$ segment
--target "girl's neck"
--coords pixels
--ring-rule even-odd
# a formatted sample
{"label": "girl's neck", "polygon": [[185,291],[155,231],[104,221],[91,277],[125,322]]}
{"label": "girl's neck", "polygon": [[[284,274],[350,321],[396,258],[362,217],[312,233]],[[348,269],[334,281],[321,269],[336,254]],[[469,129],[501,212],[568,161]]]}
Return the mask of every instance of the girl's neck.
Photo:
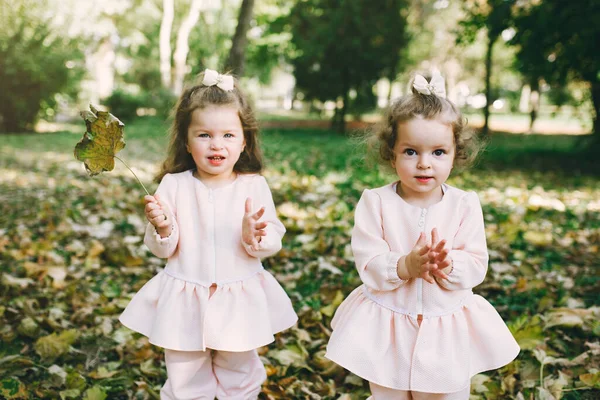
{"label": "girl's neck", "polygon": [[441,185],[432,190],[428,192],[419,192],[408,190],[407,191],[399,180],[396,187],[396,193],[406,202],[411,205],[422,208],[427,208],[441,201],[444,195]]}
{"label": "girl's neck", "polygon": [[205,174],[200,175],[196,169],[193,173],[193,176],[197,179],[201,181],[203,185],[210,189],[217,189],[228,185],[236,180],[238,175],[234,170],[227,176],[216,176]]}

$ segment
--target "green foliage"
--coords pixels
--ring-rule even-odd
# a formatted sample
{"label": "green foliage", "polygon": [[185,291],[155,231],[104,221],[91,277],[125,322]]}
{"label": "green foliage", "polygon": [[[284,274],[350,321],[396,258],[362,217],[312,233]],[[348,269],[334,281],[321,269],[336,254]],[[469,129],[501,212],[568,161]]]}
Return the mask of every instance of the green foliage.
{"label": "green foliage", "polygon": [[519,47],[517,56],[525,71],[531,71],[549,82],[557,82],[564,83],[567,78],[575,78],[590,82],[596,82],[600,80],[600,55],[596,47],[597,38],[600,37],[600,26],[596,23],[600,18],[600,3],[594,0],[584,0],[576,2],[568,7],[560,0],[547,0],[521,6],[515,18],[515,25],[517,32],[511,42]]}
{"label": "green foliage", "polygon": [[595,110],[594,129],[596,133],[600,133],[600,54],[597,50],[597,42],[600,35],[600,27],[597,22],[600,18],[600,3],[595,0],[583,0],[575,2],[567,7],[561,0],[545,0],[535,3],[523,3],[516,14],[514,24],[517,32],[511,42],[518,47],[517,56],[517,67],[527,77],[538,79],[543,78],[546,82],[559,87],[565,87],[568,81],[577,80],[589,82],[591,86],[592,98]]}
{"label": "green foliage", "polygon": [[176,101],[174,94],[166,89],[158,88],[153,90],[144,91],[134,94],[122,89],[117,89],[107,98],[103,100],[103,104],[110,109],[111,113],[118,115],[124,121],[128,122],[138,117],[138,109],[154,110],[156,116],[164,118],[168,116],[172,108]]}
{"label": "green foliage", "polygon": [[371,92],[374,84],[379,78],[390,76],[394,78],[401,51],[407,44],[406,25],[406,14],[408,2],[404,0],[387,0],[378,2],[376,8],[370,1],[360,0],[305,0],[296,3],[289,16],[292,36],[291,41],[297,51],[291,59],[298,89],[305,94],[306,99],[323,101],[343,98],[347,107],[349,91],[354,90],[362,95]]}
{"label": "green foliage", "polygon": [[287,17],[292,5],[292,0],[264,0],[255,4],[255,21],[256,25],[254,29],[261,31],[260,36],[252,38],[248,43],[246,64],[247,76],[255,77],[265,84],[270,81],[272,70],[280,66],[283,60],[291,58],[294,50],[291,41],[291,26],[287,23],[288,19]]}
{"label": "green foliage", "polygon": [[103,104],[108,107],[111,113],[117,115],[125,121],[130,121],[137,118],[137,109],[146,106],[146,99],[144,94],[133,94],[121,89],[115,89],[110,96],[102,100]]}
{"label": "green foliage", "polygon": [[0,92],[3,98],[0,104],[0,132],[20,132],[32,129],[42,105],[50,109],[56,105],[55,94],[60,93],[73,93],[81,77],[81,51],[74,40],[65,36],[46,9],[37,2],[32,0],[0,1]]}
{"label": "green foliage", "polygon": [[460,43],[471,43],[475,41],[480,30],[485,29],[487,37],[493,43],[499,37],[503,30],[510,26],[512,19],[512,8],[516,0],[485,0],[481,1],[475,0],[468,0],[463,3],[466,16],[463,20],[459,21],[459,33],[456,40]]}

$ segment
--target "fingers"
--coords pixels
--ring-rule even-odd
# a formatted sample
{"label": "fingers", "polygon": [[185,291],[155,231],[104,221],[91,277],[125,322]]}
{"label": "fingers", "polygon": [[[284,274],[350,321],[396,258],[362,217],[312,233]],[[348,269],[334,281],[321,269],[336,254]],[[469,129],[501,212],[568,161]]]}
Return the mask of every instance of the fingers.
{"label": "fingers", "polygon": [[159,208],[156,208],[146,212],[146,214],[149,219],[153,219],[157,217],[161,216],[162,219],[164,219],[162,216],[166,215],[165,214],[163,210]]}
{"label": "fingers", "polygon": [[268,225],[268,223],[266,222],[259,222],[255,224],[254,227],[257,230],[261,230],[265,229]]}
{"label": "fingers", "polygon": [[433,250],[434,252],[439,253],[443,252],[446,244],[446,240],[443,240],[436,244]]}
{"label": "fingers", "polygon": [[448,267],[452,264],[452,260],[448,258],[447,258],[442,261],[435,263],[437,264],[439,269],[443,269]]}
{"label": "fingers", "polygon": [[147,214],[153,211],[153,210],[160,209],[160,208],[157,204],[153,202],[150,202],[145,205],[144,212]]}
{"label": "fingers", "polygon": [[448,279],[447,273],[446,275],[441,269],[437,269],[430,272],[432,273],[432,274],[442,279]]}
{"label": "fingers", "polygon": [[155,203],[156,201],[155,197],[150,195],[145,195],[143,198],[145,204],[151,203]]}
{"label": "fingers", "polygon": [[171,223],[168,218],[166,214],[161,210],[156,210],[151,213],[147,214],[146,215],[148,221],[158,228],[163,227],[165,227]]}
{"label": "fingers", "polygon": [[263,205],[253,216],[253,218],[257,221],[264,215],[265,211],[265,207]]}
{"label": "fingers", "polygon": [[435,282],[433,278],[429,272],[427,271],[423,271],[421,274],[421,278],[428,282],[429,283],[433,284]]}
{"label": "fingers", "polygon": [[420,265],[424,265],[429,263],[429,258],[430,258],[428,253],[426,251],[425,254],[419,255],[418,262]]}
{"label": "fingers", "polygon": [[435,258],[437,263],[439,263],[446,260],[447,259],[449,254],[449,250],[445,248],[439,252]]}
{"label": "fingers", "polygon": [[255,236],[252,238],[251,247],[253,251],[258,251],[259,247],[258,245],[258,241]]}
{"label": "fingers", "polygon": [[163,228],[168,226],[172,223],[166,218],[166,215],[163,215],[155,218],[155,220],[159,220],[154,224],[157,228]]}
{"label": "fingers", "polygon": [[426,244],[426,238],[424,232],[421,232],[417,241],[415,245],[415,247],[419,247],[427,245]]}
{"label": "fingers", "polygon": [[436,246],[439,240],[439,234],[437,230],[437,228],[433,228],[432,233],[432,246]]}
{"label": "fingers", "polygon": [[256,230],[254,233],[255,238],[257,236],[267,236],[267,232],[264,230]]}
{"label": "fingers", "polygon": [[160,197],[157,193],[153,196],[149,195],[144,196],[145,207],[144,211],[149,222],[153,224],[155,227],[160,228],[168,226],[170,223],[168,216],[169,214],[167,205],[161,203]]}
{"label": "fingers", "polygon": [[429,258],[428,252],[429,253],[430,249],[431,250],[429,245],[424,245],[418,252],[418,254],[420,257],[424,257]]}
{"label": "fingers", "polygon": [[430,283],[434,283],[434,279],[430,279],[431,276],[441,279],[449,279],[448,275],[442,271],[446,268],[451,265],[451,261],[446,260],[441,263],[438,263],[431,261],[424,263],[421,267],[421,277],[425,280]]}
{"label": "fingers", "polygon": [[[253,203],[252,198],[248,197],[245,202],[245,213],[247,217],[252,211],[253,207]],[[265,207],[263,206],[255,213],[250,217],[257,221],[264,215],[265,211]]]}

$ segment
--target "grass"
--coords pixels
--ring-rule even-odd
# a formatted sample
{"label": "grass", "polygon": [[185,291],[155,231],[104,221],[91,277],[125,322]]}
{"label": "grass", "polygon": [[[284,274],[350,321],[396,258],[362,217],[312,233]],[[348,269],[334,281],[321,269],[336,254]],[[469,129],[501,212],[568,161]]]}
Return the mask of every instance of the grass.
{"label": "grass", "polygon": [[[493,133],[475,169],[507,170],[527,168],[531,170],[558,171],[579,175],[592,175],[600,172],[600,167],[592,153],[586,151],[585,144],[590,136],[529,134],[525,135],[517,135],[509,133]],[[264,129],[261,138],[267,164],[274,165],[283,162],[288,163],[300,170],[319,176],[330,170],[341,171],[349,169],[353,165],[359,167],[364,166],[359,162],[363,156],[363,148],[355,141],[326,130],[295,128],[297,129]],[[167,141],[166,133],[168,129],[167,122],[154,118],[141,118],[125,127],[125,137],[128,146],[121,153],[123,158],[141,159],[150,162],[157,162],[163,158]],[[6,134],[0,136],[2,142],[0,149],[21,149],[33,152],[46,152],[69,153],[80,138],[84,130],[83,122],[81,125],[69,125],[67,130],[52,133]]]}

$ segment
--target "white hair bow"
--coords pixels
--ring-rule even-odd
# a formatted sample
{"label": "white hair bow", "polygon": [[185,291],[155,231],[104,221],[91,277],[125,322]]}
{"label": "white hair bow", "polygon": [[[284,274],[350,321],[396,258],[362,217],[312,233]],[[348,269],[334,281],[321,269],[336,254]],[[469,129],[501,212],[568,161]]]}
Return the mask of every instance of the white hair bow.
{"label": "white hair bow", "polygon": [[220,74],[216,71],[210,69],[206,69],[204,73],[204,77],[202,83],[203,85],[207,86],[211,86],[215,85],[221,89],[225,91],[232,91],[234,88],[234,81],[232,76],[223,74]]}
{"label": "white hair bow", "polygon": [[444,78],[438,73],[434,73],[429,83],[422,75],[416,75],[414,81],[413,86],[419,93],[427,95],[436,95],[444,98],[446,97],[445,84]]}

